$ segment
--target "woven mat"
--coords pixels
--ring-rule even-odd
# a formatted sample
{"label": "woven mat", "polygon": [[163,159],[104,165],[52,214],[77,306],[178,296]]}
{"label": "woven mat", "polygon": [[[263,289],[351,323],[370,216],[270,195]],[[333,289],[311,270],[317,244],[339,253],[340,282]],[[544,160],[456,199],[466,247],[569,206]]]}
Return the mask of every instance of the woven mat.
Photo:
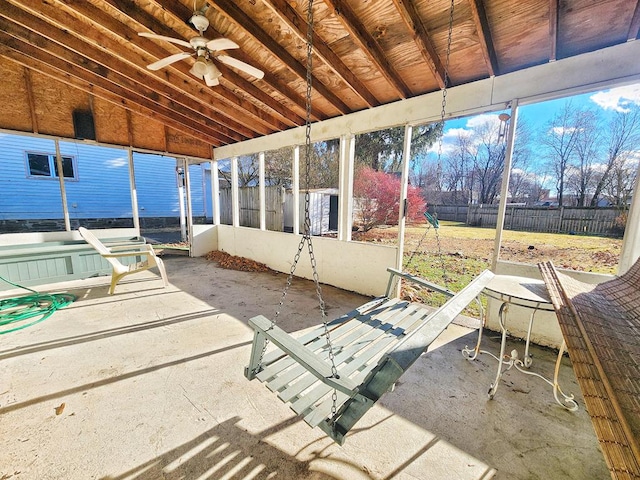
{"label": "woven mat", "polygon": [[598,285],[585,284],[557,271],[550,262],[539,265],[557,315],[570,358],[598,439],[613,479],[640,479],[640,260],[626,274]]}

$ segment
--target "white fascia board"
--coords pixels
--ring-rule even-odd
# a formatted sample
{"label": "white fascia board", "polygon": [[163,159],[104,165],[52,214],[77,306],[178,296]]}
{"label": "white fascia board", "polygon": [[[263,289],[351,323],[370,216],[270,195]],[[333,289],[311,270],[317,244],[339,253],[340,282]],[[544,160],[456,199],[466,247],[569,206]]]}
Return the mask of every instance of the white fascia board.
{"label": "white fascia board", "polygon": [[[635,61],[640,55],[640,41],[636,40],[580,55],[532,67],[500,76],[480,80],[448,89],[446,119],[505,109],[513,99],[519,99],[520,105],[632,83],[640,81],[640,62]],[[338,138],[346,133],[351,135],[403,125],[418,125],[440,120],[442,96],[441,90],[431,93],[364,110],[350,114],[314,123],[311,129],[312,142]],[[214,159],[223,159],[305,143],[305,127],[301,126],[266,136],[216,148],[214,152]]]}

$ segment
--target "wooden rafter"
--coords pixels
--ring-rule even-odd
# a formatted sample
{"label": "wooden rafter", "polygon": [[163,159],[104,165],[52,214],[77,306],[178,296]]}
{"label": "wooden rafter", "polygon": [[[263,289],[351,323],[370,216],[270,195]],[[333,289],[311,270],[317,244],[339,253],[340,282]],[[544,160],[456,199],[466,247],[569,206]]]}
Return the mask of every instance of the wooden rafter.
{"label": "wooden rafter", "polygon": [[[132,37],[139,38],[150,53],[162,57],[169,53],[150,40],[137,36],[137,33],[87,2],[79,2],[74,5],[76,9],[72,10],[62,5],[43,4],[32,0],[20,1],[21,8],[29,8],[31,12],[37,12],[41,18],[48,18],[53,23],[67,26],[67,32],[74,33],[79,39],[73,40],[75,45],[81,41],[92,42],[94,48],[103,50],[101,57],[112,67],[111,55],[131,66],[139,67],[141,55],[124,47],[121,42],[114,41],[95,26],[119,32],[127,39]],[[183,98],[187,105],[210,117],[220,119],[243,135],[250,137],[279,130],[285,123],[276,119],[248,102],[239,100],[231,94],[221,95],[192,81],[186,64],[178,66],[181,75],[173,72],[158,72],[157,80],[163,80],[172,98]],[[85,25],[77,20],[78,15],[91,19],[92,24]],[[14,6],[6,5],[6,14],[17,14]],[[180,89],[176,90],[175,85],[180,85]],[[67,12],[72,12],[77,15],[73,16]],[[146,56],[150,61],[154,57]],[[70,39],[74,37],[64,36]]]}
{"label": "wooden rafter", "polygon": [[[227,86],[232,90],[236,87],[247,92],[257,100],[293,121],[296,126],[304,123],[304,119],[289,108],[284,107],[282,103],[267,94],[257,86],[245,80],[231,69],[218,63],[218,67],[223,74],[222,84]],[[303,112],[306,108],[304,98],[267,71],[262,82],[266,83],[270,88],[287,98]],[[166,13],[172,16],[177,20],[184,22],[194,13],[189,8],[176,1],[155,0],[156,5]],[[182,38],[180,34],[159,23],[154,19],[150,22],[140,23],[143,21],[142,14],[134,14],[135,10],[127,4],[124,12],[153,32],[158,34]],[[250,58],[240,50],[234,50],[233,57],[250,64],[255,64],[255,59]],[[210,25],[206,33],[212,38],[221,37],[221,33],[217,31]],[[312,109],[312,118],[317,119],[326,118],[326,114],[316,109]],[[118,0],[118,4],[124,3]]]}
{"label": "wooden rafter", "polygon": [[140,98],[130,97],[125,92],[107,85],[102,86],[96,77],[91,79],[74,64],[57,58],[47,59],[45,54],[29,44],[16,40],[0,30],[0,55],[33,71],[40,73],[57,81],[98,97],[106,101],[157,121],[186,134],[216,146],[223,144],[217,136],[212,136],[194,126],[189,126],[172,117],[171,113],[154,107],[152,101],[145,105]]}
{"label": "wooden rafter", "polygon": [[550,49],[549,60],[553,61],[557,60],[557,46],[558,24],[559,8],[558,4],[558,0],[549,0],[549,43]]}
{"label": "wooden rafter", "polygon": [[[268,50],[277,56],[280,61],[292,72],[302,79],[306,79],[306,66],[293,57],[288,51],[274,40],[263,30],[244,12],[230,0],[216,0],[215,5],[226,15],[264,46]],[[332,104],[340,113],[348,113],[350,109],[339,97],[328,88],[316,77],[312,76],[314,90]]]}
{"label": "wooden rafter", "polygon": [[474,23],[477,31],[482,52],[489,75],[494,76],[499,74],[499,69],[497,57],[493,43],[491,32],[485,9],[483,0],[469,0]]}
{"label": "wooden rafter", "polygon": [[[371,107],[379,105],[380,103],[364,84],[359,79],[344,63],[318,35],[314,32],[313,42],[314,52],[358,95]],[[301,39],[306,40],[307,36],[308,26],[306,20],[284,0],[264,0],[264,3],[272,9],[274,13],[292,29]]]}
{"label": "wooden rafter", "polygon": [[[4,55],[23,65],[69,83],[68,78],[74,77],[79,80],[82,86],[89,84],[127,100],[130,108],[138,107],[147,114],[153,113],[153,118],[161,118],[164,123],[193,136],[205,138],[213,145],[228,144],[231,139],[213,128],[171,108],[156,95],[139,86],[137,92],[135,82],[129,82],[129,88],[119,86],[114,75],[102,66],[74,52],[69,51],[45,38],[8,21],[0,17],[0,43]],[[37,62],[26,60],[26,57]],[[20,57],[25,57],[24,62]]]}
{"label": "wooden rafter", "polygon": [[[155,74],[175,85],[179,85],[186,90],[190,90],[195,101],[221,109],[222,114],[237,118],[245,124],[255,125],[256,120],[272,131],[303,123],[302,118],[253,85],[223,65],[219,67],[226,79],[260,100],[273,110],[273,115],[266,114],[251,103],[239,98],[227,88],[213,89],[204,86],[189,73],[189,66],[187,62],[179,62],[166,69]],[[176,53],[161,47],[154,41],[138,36],[138,32],[150,30],[169,36],[180,37],[178,33],[161,25],[152,17],[144,12],[128,8],[128,12],[137,11],[136,19],[142,23],[140,29],[136,31],[87,2],[76,2],[68,6],[56,5],[55,9],[67,8],[85,17],[92,22],[128,41],[132,48],[139,48],[142,55],[149,54],[149,62]],[[131,62],[139,64],[140,55],[128,51]],[[241,115],[244,111],[252,118],[243,119]],[[183,76],[174,78],[174,71],[180,72]],[[100,39],[105,37],[99,33],[94,32]],[[90,36],[90,30],[85,33]],[[120,56],[127,56],[126,52]]]}
{"label": "wooden rafter", "polygon": [[412,35],[413,38],[422,56],[432,72],[437,81],[440,88],[444,88],[445,69],[431,41],[427,30],[412,0],[392,0]]}
{"label": "wooden rafter", "polygon": [[325,0],[325,2],[332,12],[340,19],[354,40],[377,67],[381,73],[402,98],[407,98],[412,96],[412,92],[404,81],[387,59],[382,49],[374,38],[367,30],[346,1],[342,0]]}
{"label": "wooden rafter", "polygon": [[633,16],[631,20],[627,37],[627,41],[638,39],[640,28],[640,0],[637,0],[636,3]]}
{"label": "wooden rafter", "polygon": [[[100,75],[114,84],[125,86],[133,93],[142,94],[187,119],[192,118],[205,129],[218,133],[222,142],[230,142],[251,136],[251,131],[240,125],[236,126],[243,132],[238,132],[213,120],[211,112],[201,112],[202,106],[196,104],[171,87],[146,75],[103,51],[93,48],[87,43],[26,12],[7,5],[5,9],[0,10],[0,23],[4,27],[4,31],[10,33],[15,37],[37,46],[50,54],[65,60],[73,59],[74,63],[85,66],[86,70],[96,75]],[[32,25],[39,33],[27,29],[2,17],[8,10],[14,20],[22,19],[22,24]]]}

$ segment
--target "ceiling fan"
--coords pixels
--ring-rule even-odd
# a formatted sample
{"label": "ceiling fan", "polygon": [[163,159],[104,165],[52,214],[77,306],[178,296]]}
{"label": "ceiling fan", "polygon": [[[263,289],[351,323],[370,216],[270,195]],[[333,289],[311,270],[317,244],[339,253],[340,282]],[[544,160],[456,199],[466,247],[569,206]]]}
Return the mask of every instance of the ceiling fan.
{"label": "ceiling fan", "polygon": [[198,30],[199,34],[188,41],[171,37],[144,32],[139,33],[140,36],[168,41],[194,50],[194,52],[181,52],[159,60],[147,66],[148,70],[158,70],[171,64],[191,56],[195,54],[196,60],[189,72],[194,76],[205,81],[208,86],[214,86],[219,85],[219,78],[222,74],[215,64],[214,59],[259,79],[263,78],[264,72],[244,62],[225,54],[225,50],[240,48],[237,44],[228,38],[221,38],[210,40],[204,37],[203,33],[209,27],[209,20],[204,14],[204,10],[195,11],[189,22]]}

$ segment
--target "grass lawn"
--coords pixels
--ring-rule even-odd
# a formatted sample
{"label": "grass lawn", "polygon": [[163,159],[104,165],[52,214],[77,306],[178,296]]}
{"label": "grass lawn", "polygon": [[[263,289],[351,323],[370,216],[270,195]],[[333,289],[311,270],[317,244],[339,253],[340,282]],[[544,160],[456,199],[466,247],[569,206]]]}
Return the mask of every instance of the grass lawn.
{"label": "grass lawn", "polygon": [[[436,235],[435,229],[422,225],[411,225],[406,228],[405,241],[405,269],[427,279],[456,291],[461,289],[483,270],[489,268],[493,254],[495,230],[490,228],[478,228],[455,222],[442,221]],[[562,234],[512,231],[503,231],[500,259],[535,265],[540,262],[551,260],[556,267],[593,272],[614,274],[617,270],[617,264],[621,249],[622,239]],[[383,227],[373,229],[367,233],[354,235],[354,240],[393,244],[397,243],[397,227]],[[423,297],[418,293],[409,291],[404,294],[409,297]],[[442,299],[432,298],[427,303],[438,304]]]}

